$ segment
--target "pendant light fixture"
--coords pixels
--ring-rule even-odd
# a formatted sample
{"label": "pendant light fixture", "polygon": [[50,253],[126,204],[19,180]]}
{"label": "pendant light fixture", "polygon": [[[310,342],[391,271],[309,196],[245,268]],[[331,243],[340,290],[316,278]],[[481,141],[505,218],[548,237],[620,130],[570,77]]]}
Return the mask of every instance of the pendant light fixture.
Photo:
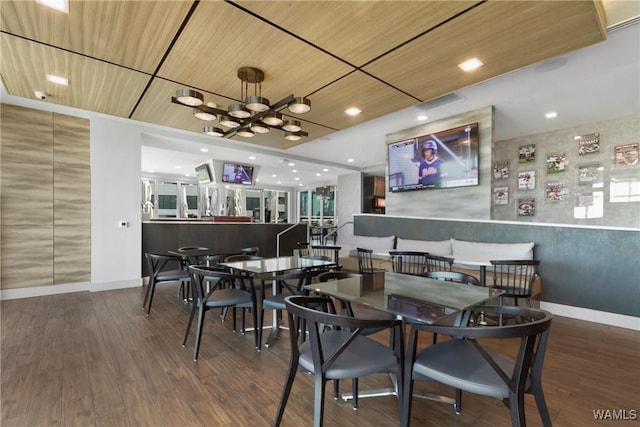
{"label": "pendant light fixture", "polygon": [[217,107],[215,103],[204,104],[204,98],[201,93],[191,89],[181,89],[177,91],[176,96],[171,99],[173,103],[193,107],[194,115],[198,119],[212,122],[217,119],[220,124],[229,130],[223,131],[215,126],[205,126],[203,132],[209,135],[220,136],[228,138],[236,135],[247,138],[268,133],[273,128],[283,131],[287,140],[296,141],[309,135],[301,129],[301,121],[291,118],[286,118],[278,111],[286,107],[290,113],[303,114],[310,111],[311,104],[309,99],[291,95],[271,105],[269,100],[261,95],[261,85],[265,77],[263,71],[254,67],[243,67],[238,70],[237,75],[241,83],[241,89],[240,98],[242,102],[229,105],[226,111]]}

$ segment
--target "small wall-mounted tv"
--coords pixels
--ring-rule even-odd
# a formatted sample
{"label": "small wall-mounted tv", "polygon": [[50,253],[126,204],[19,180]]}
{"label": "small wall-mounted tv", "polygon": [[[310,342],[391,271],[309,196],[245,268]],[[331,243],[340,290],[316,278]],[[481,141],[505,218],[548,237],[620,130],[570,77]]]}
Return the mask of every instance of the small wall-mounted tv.
{"label": "small wall-mounted tv", "polygon": [[248,185],[253,185],[253,181],[254,167],[252,166],[238,164],[232,163],[224,163],[222,173],[222,182],[235,184]]}
{"label": "small wall-mounted tv", "polygon": [[209,163],[203,163],[195,166],[195,170],[197,179],[200,184],[204,184],[208,183],[215,182],[212,169]]}
{"label": "small wall-mounted tv", "polygon": [[388,143],[388,173],[389,191],[396,192],[415,190],[460,187],[478,185],[479,150],[478,123],[473,123],[400,141]]}

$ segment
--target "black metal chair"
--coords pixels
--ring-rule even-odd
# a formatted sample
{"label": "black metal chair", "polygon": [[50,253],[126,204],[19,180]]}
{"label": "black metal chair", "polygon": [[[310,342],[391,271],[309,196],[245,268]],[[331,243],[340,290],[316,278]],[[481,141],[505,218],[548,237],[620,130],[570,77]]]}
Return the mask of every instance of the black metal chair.
{"label": "black metal chair", "polygon": [[[323,425],[324,386],[328,380],[352,379],[378,373],[394,372],[399,375],[403,370],[402,322],[396,319],[384,320],[362,319],[334,314],[332,299],[323,297],[289,296],[285,300],[290,330],[291,354],[287,376],[273,426],[280,426],[297,370],[312,372],[315,378],[314,409],[314,426],[319,427]],[[382,327],[394,329],[396,344],[393,349],[362,335],[363,330]],[[308,339],[300,344],[300,337],[307,331],[297,329],[297,324],[307,324]],[[337,384],[334,388],[334,394],[337,388]]]}
{"label": "black metal chair", "polygon": [[[184,283],[190,280],[189,272],[183,268],[183,259],[179,256],[159,254],[149,253],[145,253],[145,257],[147,264],[149,279],[146,293],[142,308],[146,308],[146,314],[149,315],[152,303],[156,285],[165,282],[180,282],[181,290]],[[169,265],[175,263],[176,269],[170,269]]]}
{"label": "black metal chair", "polygon": [[415,251],[390,251],[390,253],[393,271],[397,273],[415,275],[421,275],[428,271],[427,259],[428,253]]}
{"label": "black metal chair", "polygon": [[533,287],[537,273],[537,269],[540,263],[540,260],[490,260],[493,267],[493,287],[505,291],[500,297],[500,305],[503,305],[503,298],[508,297],[514,299],[514,303],[517,307],[519,299],[525,299],[527,306],[531,306],[530,299],[532,295]]}
{"label": "black metal chair", "polygon": [[373,250],[371,249],[362,248],[358,247],[357,249],[358,265],[358,269],[360,274],[371,274],[380,272],[384,272],[387,270],[379,268],[375,268],[373,264],[373,257],[372,259]]}
{"label": "black metal chair", "polygon": [[429,254],[427,258],[428,271],[451,271],[454,260],[453,258]]}
{"label": "black metal chair", "polygon": [[308,242],[297,242],[297,245],[298,255],[302,257],[305,257],[310,255],[310,246]]}
{"label": "black metal chair", "polygon": [[[506,306],[494,307],[480,306],[468,311],[466,318],[473,318],[475,313],[480,311],[510,320],[501,326],[451,326],[447,324],[411,324],[405,371],[404,385],[401,426],[410,426],[413,385],[415,380],[431,380],[451,386],[456,390],[455,412],[459,414],[461,410],[461,391],[493,397],[501,400],[511,410],[512,426],[525,426],[524,394],[533,394],[544,426],[549,427],[551,423],[542,388],[541,378],[543,363],[552,316],[549,312],[522,307]],[[515,359],[486,346],[487,340],[517,339],[521,342]],[[431,345],[417,352],[418,333],[422,331],[443,335],[450,335],[452,339]]]}
{"label": "black metal chair", "polygon": [[[197,266],[190,266],[189,271],[191,275],[191,288],[194,299],[183,341],[183,347],[186,343],[196,310],[198,311],[197,330],[194,348],[194,362],[198,357],[199,349],[206,311],[215,308],[232,308],[233,314],[233,331],[236,332],[236,308],[242,308],[242,316],[241,333],[245,333],[245,310],[251,307],[253,315],[253,327],[257,331],[257,299],[252,274],[241,274],[231,273],[223,267]],[[255,347],[259,350],[257,332],[255,338]],[[213,282],[205,293],[206,282]]]}
{"label": "black metal chair", "polygon": [[339,252],[342,248],[340,246],[330,245],[312,245],[309,255],[316,256],[321,256],[325,257],[335,263],[331,268],[336,270],[340,270],[341,266],[339,263]]}
{"label": "black metal chair", "polygon": [[460,283],[476,286],[480,286],[480,280],[474,276],[465,273],[453,271],[431,271],[424,274],[422,274],[426,277],[435,279]]}

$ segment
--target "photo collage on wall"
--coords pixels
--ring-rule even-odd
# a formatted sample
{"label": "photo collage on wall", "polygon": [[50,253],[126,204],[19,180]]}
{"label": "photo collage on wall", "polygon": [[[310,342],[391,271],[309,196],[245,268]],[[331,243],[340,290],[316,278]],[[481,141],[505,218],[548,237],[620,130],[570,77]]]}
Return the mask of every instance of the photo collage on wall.
{"label": "photo collage on wall", "polygon": [[[631,142],[602,145],[601,133],[595,132],[572,137],[575,145],[567,144],[567,151],[543,151],[541,156],[537,156],[536,152],[547,147],[531,143],[517,146],[511,155],[493,163],[492,202],[499,216],[507,219],[504,209],[515,209],[516,218],[533,217],[537,215],[538,209],[537,201],[542,201],[541,209],[554,209],[545,213],[544,217],[565,215],[564,210],[573,204],[573,218],[578,219],[595,219],[604,217],[605,191],[609,191],[607,202],[612,203],[640,202],[640,142]],[[572,161],[576,161],[574,168],[570,168]],[[536,163],[537,157],[541,157],[541,161]],[[611,163],[607,163],[607,158],[611,159]]]}

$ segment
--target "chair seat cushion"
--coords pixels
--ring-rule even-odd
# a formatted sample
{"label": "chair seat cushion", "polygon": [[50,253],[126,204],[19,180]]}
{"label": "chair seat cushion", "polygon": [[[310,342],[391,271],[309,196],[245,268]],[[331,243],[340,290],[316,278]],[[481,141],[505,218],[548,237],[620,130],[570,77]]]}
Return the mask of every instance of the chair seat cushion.
{"label": "chair seat cushion", "polygon": [[290,296],[290,293],[278,293],[280,294],[273,295],[266,298],[262,301],[262,307],[265,309],[286,310],[285,297]]}
{"label": "chair seat cushion", "polygon": [[205,303],[207,307],[223,307],[248,303],[252,303],[252,296],[250,292],[234,288],[229,288],[227,289],[220,289],[215,291]]}
{"label": "chair seat cushion", "polygon": [[185,280],[189,280],[190,276],[188,271],[184,270],[168,270],[162,271],[156,276],[156,281],[160,282],[161,281],[170,281]]}
{"label": "chair seat cushion", "polygon": [[[392,349],[363,336],[357,336],[354,341],[334,362],[326,373],[326,379],[340,379],[361,377],[375,373],[394,371],[399,363]],[[321,342],[324,356],[327,357],[348,339],[351,333],[343,330],[332,330],[321,334]],[[313,373],[314,369],[310,341],[305,341],[300,347],[299,363],[302,368]]]}
{"label": "chair seat cushion", "polygon": [[[418,353],[414,365],[414,372],[413,377],[417,379],[424,377],[473,393],[501,399],[509,397],[509,390],[508,386],[481,355],[470,340],[454,339],[427,347]],[[490,351],[488,352],[505,373],[510,377],[514,366],[514,360],[502,354]]]}

